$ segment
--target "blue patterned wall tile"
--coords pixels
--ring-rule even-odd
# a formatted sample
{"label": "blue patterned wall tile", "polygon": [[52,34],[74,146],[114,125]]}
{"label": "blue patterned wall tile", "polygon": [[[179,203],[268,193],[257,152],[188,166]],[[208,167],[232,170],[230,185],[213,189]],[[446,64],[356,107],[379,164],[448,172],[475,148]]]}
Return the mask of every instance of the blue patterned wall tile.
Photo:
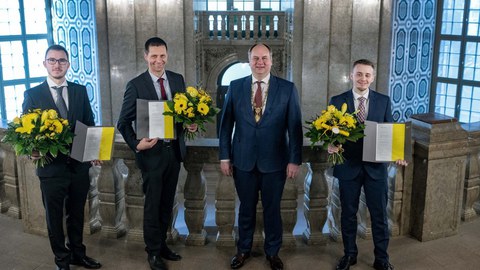
{"label": "blue patterned wall tile", "polygon": [[69,0],[54,0],[52,7],[52,21],[54,37],[54,42],[63,46],[69,51],[71,66],[70,70],[67,74],[67,79],[86,86],[91,105],[95,116],[95,120],[96,124],[101,124],[100,91],[98,79],[97,38],[96,40],[95,5],[95,0],[83,0],[79,1]]}
{"label": "blue patterned wall tile", "polygon": [[435,24],[435,10],[436,0],[430,0],[422,1],[416,0],[412,1],[400,0],[395,0],[393,4],[394,6],[393,31],[392,35],[393,39],[392,46],[390,84],[390,95],[392,98],[392,111],[395,122],[401,122],[405,121],[413,114],[426,113],[429,106],[429,93],[432,69],[431,63],[433,55],[433,44]]}

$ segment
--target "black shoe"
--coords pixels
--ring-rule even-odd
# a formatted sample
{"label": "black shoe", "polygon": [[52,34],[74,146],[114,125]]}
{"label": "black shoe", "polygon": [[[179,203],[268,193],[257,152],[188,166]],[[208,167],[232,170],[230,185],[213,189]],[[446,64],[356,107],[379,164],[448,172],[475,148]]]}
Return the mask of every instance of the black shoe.
{"label": "black shoe", "polygon": [[272,256],[268,256],[268,254],[266,257],[270,264],[271,269],[274,270],[283,270],[283,263],[281,259],[276,255]]}
{"label": "black shoe", "polygon": [[246,260],[247,259],[251,256],[250,255],[249,253],[238,253],[231,259],[231,263],[230,265],[232,269],[237,269],[241,268],[244,264]]}
{"label": "black shoe", "polygon": [[391,265],[388,261],[386,262],[378,261],[376,259],[373,265],[374,269],[379,270],[392,270],[394,269],[393,265]]}
{"label": "black shoe", "polygon": [[70,270],[70,269],[69,265],[65,266],[56,266],[56,270]]}
{"label": "black shoe", "polygon": [[165,263],[160,257],[153,255],[148,255],[148,262],[150,266],[151,270],[166,270],[168,269]]}
{"label": "black shoe", "polygon": [[72,256],[72,258],[70,262],[71,265],[83,266],[84,268],[91,269],[98,269],[102,267],[102,265],[97,261],[92,258],[85,256],[82,258],[78,258],[74,256]]}
{"label": "black shoe", "polygon": [[343,256],[340,260],[338,264],[337,265],[336,270],[349,270],[350,266],[355,265],[357,261],[356,257],[348,256]]}
{"label": "black shoe", "polygon": [[182,257],[180,255],[166,247],[167,248],[162,249],[161,253],[160,251],[160,256],[165,259],[167,260],[174,261],[178,261],[182,259]]}

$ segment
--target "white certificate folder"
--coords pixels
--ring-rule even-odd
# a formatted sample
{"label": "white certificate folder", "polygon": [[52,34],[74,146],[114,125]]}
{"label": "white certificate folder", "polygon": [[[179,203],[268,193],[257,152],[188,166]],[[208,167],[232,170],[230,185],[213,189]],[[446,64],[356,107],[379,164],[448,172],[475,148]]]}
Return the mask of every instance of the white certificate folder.
{"label": "white certificate folder", "polygon": [[404,160],[411,161],[412,150],[411,147],[411,127],[410,123],[378,123],[371,121],[365,121],[365,128],[364,133],[365,135],[363,143],[363,161],[374,162],[392,162],[398,160]]}
{"label": "white certificate folder", "polygon": [[136,129],[137,139],[148,138],[171,139],[175,139],[176,133],[175,135],[174,121],[173,116],[167,116],[162,114],[166,111],[169,111],[169,107],[165,101],[155,101],[149,100],[137,99],[137,108]]}
{"label": "white certificate folder", "polygon": [[115,132],[114,127],[88,126],[77,120],[75,128],[75,135],[72,146],[71,157],[79,161],[83,162],[95,160],[111,160],[114,140],[114,134]]}

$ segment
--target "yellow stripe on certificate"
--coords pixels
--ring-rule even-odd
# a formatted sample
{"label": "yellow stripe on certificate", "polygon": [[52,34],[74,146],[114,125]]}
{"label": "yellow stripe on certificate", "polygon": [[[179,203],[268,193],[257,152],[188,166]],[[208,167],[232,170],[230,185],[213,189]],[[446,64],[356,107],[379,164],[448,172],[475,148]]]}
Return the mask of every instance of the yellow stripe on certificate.
{"label": "yellow stripe on certificate", "polygon": [[399,160],[404,160],[405,158],[405,128],[405,124],[403,123],[396,123],[391,125],[393,130],[392,135],[392,155],[391,160],[394,161],[401,159]]}
{"label": "yellow stripe on certificate", "polygon": [[99,155],[99,160],[110,160],[111,158],[112,151],[113,147],[114,135],[114,127],[102,127],[102,132],[100,140]]}

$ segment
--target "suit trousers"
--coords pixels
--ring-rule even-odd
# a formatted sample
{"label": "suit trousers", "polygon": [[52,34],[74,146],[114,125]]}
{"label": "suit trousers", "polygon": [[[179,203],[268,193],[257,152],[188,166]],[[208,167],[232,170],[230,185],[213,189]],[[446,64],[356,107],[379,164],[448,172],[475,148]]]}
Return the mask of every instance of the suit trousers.
{"label": "suit trousers", "polygon": [[266,255],[271,256],[277,255],[282,245],[282,233],[283,233],[280,204],[286,179],[286,171],[284,170],[271,173],[262,173],[256,167],[251,171],[242,171],[234,167],[233,175],[236,189],[240,202],[238,221],[238,226],[239,238],[237,244],[237,250],[241,253],[249,253],[252,247],[256,221],[256,208],[258,201],[260,192],[263,209],[264,231],[265,235],[264,250]]}
{"label": "suit trousers", "polygon": [[359,199],[363,185],[367,207],[370,213],[372,230],[374,245],[374,251],[375,259],[382,262],[388,262],[388,255],[387,250],[389,241],[388,218],[386,209],[388,200],[388,188],[387,179],[375,179],[370,177],[363,167],[358,176],[350,180],[339,179],[340,198],[342,210],[341,211],[341,225],[342,237],[344,245],[344,253],[348,256],[356,257],[358,253],[356,242],[357,228],[357,215],[359,204]]}
{"label": "suit trousers", "polygon": [[[67,170],[66,175],[59,177],[40,177],[40,186],[42,194],[42,198],[46,213],[47,227],[51,248],[55,256],[55,261],[58,266],[65,267],[68,265],[71,255],[81,258],[85,256],[86,248],[83,244],[84,212],[84,208],[90,185],[88,170],[78,173],[74,173]],[[65,240],[63,224],[64,210],[66,215],[66,225],[68,240],[67,247],[65,244]]]}
{"label": "suit trousers", "polygon": [[144,239],[146,246],[146,250],[148,254],[159,256],[162,249],[166,247],[166,237],[167,231],[172,221],[172,210],[175,198],[180,168],[180,161],[176,158],[174,147],[168,144],[163,144],[160,150],[159,159],[163,161],[159,167],[154,170],[146,171],[142,171],[143,184],[142,187],[145,195],[144,210],[144,222],[143,226],[144,234]]}

